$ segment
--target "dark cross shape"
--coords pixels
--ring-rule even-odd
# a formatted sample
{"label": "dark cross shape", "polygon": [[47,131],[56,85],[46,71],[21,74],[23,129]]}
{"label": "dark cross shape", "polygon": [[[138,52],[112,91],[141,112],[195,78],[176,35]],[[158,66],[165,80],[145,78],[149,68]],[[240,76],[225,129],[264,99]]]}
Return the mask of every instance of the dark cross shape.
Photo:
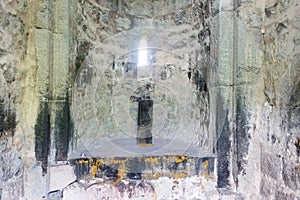
{"label": "dark cross shape", "polygon": [[150,99],[150,96],[143,96],[140,98],[138,98],[138,118],[137,123],[138,127],[137,138],[137,143],[141,145],[146,144],[152,144],[152,128],[153,108],[153,100]]}

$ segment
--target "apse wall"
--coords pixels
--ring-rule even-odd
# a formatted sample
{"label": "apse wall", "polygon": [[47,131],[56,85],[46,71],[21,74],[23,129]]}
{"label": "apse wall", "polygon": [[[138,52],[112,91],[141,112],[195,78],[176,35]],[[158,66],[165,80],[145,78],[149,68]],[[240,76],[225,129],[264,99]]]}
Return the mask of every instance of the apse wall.
{"label": "apse wall", "polygon": [[[299,168],[299,43],[299,2],[295,0],[203,0],[119,1],[21,0],[2,0],[0,4],[0,193],[0,199],[96,199],[100,197],[108,199],[288,199],[299,199]],[[157,106],[153,110],[152,130],[168,133],[167,127],[173,127],[178,137],[201,152],[207,151],[211,157],[173,156],[167,155],[159,159],[156,155],[137,158],[121,157],[103,160],[95,158],[92,149],[103,148],[104,144],[96,142],[104,138],[113,139],[136,138],[136,132],[137,103],[134,99],[141,96],[141,91],[148,93]],[[138,63],[139,49],[152,53],[148,60],[157,70],[146,71],[154,84],[143,84],[143,71],[138,72],[133,69]],[[140,162],[149,173],[161,169],[148,179],[134,180],[140,174],[127,173],[125,165]],[[108,182],[96,177],[95,167],[104,175],[112,177],[113,181]],[[114,166],[120,167],[120,173],[114,173]],[[162,139],[171,139],[172,135],[165,134]],[[143,146],[147,149],[155,147],[155,137],[152,146]],[[193,171],[190,175],[175,172]],[[126,129],[120,131],[119,123]],[[144,47],[139,48],[142,39]],[[125,100],[127,106],[121,106]],[[109,155],[109,151],[101,150]]]}
{"label": "apse wall", "polygon": [[[78,30],[77,34],[79,55],[77,57],[77,66],[78,70],[75,76],[72,107],[75,143],[79,149],[94,146],[101,145],[101,140],[130,139],[134,142],[137,135],[137,99],[148,92],[153,100],[153,138],[167,139],[169,144],[172,140],[182,141],[184,148],[193,143],[207,150],[213,148],[213,135],[209,133],[209,99],[206,78],[206,72],[209,65],[209,5],[205,2],[193,3],[189,1],[181,1],[176,3],[146,2],[135,3],[124,2],[104,3],[86,2],[78,4]],[[140,55],[144,50],[147,54],[142,59],[146,60],[145,66],[139,66]],[[142,40],[146,41],[145,46],[139,46]],[[148,84],[151,89],[144,88]]]}

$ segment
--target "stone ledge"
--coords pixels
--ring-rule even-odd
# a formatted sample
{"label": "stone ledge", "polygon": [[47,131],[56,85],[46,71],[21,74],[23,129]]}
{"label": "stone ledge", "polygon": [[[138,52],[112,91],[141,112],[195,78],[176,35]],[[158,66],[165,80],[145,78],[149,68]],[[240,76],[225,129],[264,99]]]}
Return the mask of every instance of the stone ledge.
{"label": "stone ledge", "polygon": [[87,186],[96,183],[108,183],[115,184],[123,180],[150,180],[157,179],[161,177],[180,178],[188,177],[196,175],[200,175],[206,178],[214,177],[214,157],[203,157],[203,158],[173,155],[165,155],[163,156],[148,156],[126,157],[96,158],[79,158],[70,160],[70,162],[73,167],[78,181]]}

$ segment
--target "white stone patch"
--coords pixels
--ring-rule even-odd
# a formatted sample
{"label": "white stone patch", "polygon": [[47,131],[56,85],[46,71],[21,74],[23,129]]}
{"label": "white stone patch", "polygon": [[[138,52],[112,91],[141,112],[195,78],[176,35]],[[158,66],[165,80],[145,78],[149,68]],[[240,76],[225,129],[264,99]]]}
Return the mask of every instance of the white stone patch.
{"label": "white stone patch", "polygon": [[76,180],[76,177],[74,173],[73,167],[69,165],[61,165],[59,166],[54,166],[50,167],[50,180],[49,187],[50,187],[49,191],[61,190]]}

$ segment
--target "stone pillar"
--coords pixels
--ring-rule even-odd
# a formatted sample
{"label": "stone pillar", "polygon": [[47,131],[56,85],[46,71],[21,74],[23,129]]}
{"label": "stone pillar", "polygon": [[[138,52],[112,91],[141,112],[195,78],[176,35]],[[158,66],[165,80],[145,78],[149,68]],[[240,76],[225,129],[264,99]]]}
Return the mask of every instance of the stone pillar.
{"label": "stone pillar", "polygon": [[[261,91],[260,85],[255,84],[261,81],[260,69],[261,67],[261,53],[260,49],[261,39],[260,29],[262,12],[256,7],[256,2],[248,1],[242,2],[234,0],[216,1],[212,4],[212,58],[212,66],[210,70],[211,105],[211,109],[215,123],[212,128],[216,133],[217,168],[218,178],[218,187],[227,189],[231,192],[237,192],[240,185],[240,177],[246,175],[247,159],[249,152],[250,139],[255,130],[255,103],[260,103],[254,91],[259,94]],[[259,151],[253,154],[257,157],[251,159],[257,164],[251,164],[251,166],[258,166],[259,155]],[[253,193],[258,192],[256,185],[251,183]],[[246,178],[254,181],[254,176]],[[253,137],[253,142],[258,141]]]}
{"label": "stone pillar", "polygon": [[[27,78],[21,79],[20,84],[21,85],[27,82],[32,84],[30,86],[26,84],[22,89],[24,93],[22,102],[20,108],[24,114],[21,119],[22,133],[26,135],[25,144],[22,149],[26,162],[24,166],[24,195],[26,199],[41,199],[47,193],[47,187],[46,185],[47,179],[45,175],[47,172],[49,149],[50,139],[50,122],[49,105],[48,101],[49,97],[49,70],[51,62],[51,26],[50,19],[51,17],[49,3],[47,0],[41,1],[29,1],[26,10],[27,15],[24,17],[25,25],[25,29],[28,34],[28,38],[26,42],[26,56],[22,62]],[[31,120],[25,120],[31,118]]]}
{"label": "stone pillar", "polygon": [[39,99],[39,109],[36,123],[35,128],[35,151],[37,160],[41,162],[43,173],[46,173],[47,169],[47,163],[49,151],[50,139],[50,128],[49,97],[49,71],[51,63],[51,41],[52,33],[51,35],[50,12],[50,5],[48,1],[44,1],[40,3],[36,12],[36,18],[34,24],[34,42],[36,53],[37,66],[36,79],[36,92]]}
{"label": "stone pillar", "polygon": [[69,104],[68,100],[69,94],[69,82],[70,74],[69,75],[70,67],[70,53],[71,55],[70,40],[71,35],[70,30],[70,25],[69,0],[58,0],[54,1],[51,1],[52,17],[52,26],[53,32],[52,37],[52,61],[50,69],[50,82],[51,122],[51,145],[50,160],[66,160],[68,151],[70,136],[70,130],[69,123],[70,125]]}
{"label": "stone pillar", "polygon": [[[263,83],[263,76],[261,64],[262,58],[262,53],[261,49],[262,41],[262,33],[261,31],[263,12],[259,7],[260,5],[260,1],[252,1],[238,2],[237,0],[235,8],[235,29],[234,40],[236,53],[234,54],[235,76],[235,121],[234,146],[233,150],[234,154],[233,171],[233,175],[236,187],[238,192],[242,191],[246,199],[258,199],[260,176],[261,178],[260,167],[260,145],[257,127],[260,122],[258,115],[261,111],[260,105],[263,105],[264,98],[262,81]],[[245,191],[249,191],[246,195]]]}
{"label": "stone pillar", "polygon": [[211,62],[211,67],[209,71],[209,79],[208,77],[210,92],[212,120],[214,123],[211,128],[211,133],[216,133],[215,142],[215,149],[217,156],[217,168],[218,182],[217,184],[219,188],[230,188],[234,186],[232,174],[232,159],[233,154],[232,150],[233,146],[234,125],[235,101],[234,95],[235,91],[235,80],[234,76],[235,72],[234,61],[234,21],[233,2],[229,0],[226,1],[215,1],[212,5],[212,17]]}
{"label": "stone pillar", "polygon": [[30,1],[26,10],[29,14],[26,17],[26,29],[29,33],[27,44],[27,54],[24,63],[25,66],[31,66],[27,70],[27,79],[22,82],[30,81],[34,82],[33,87],[34,92],[27,87],[25,99],[30,99],[23,102],[30,106],[30,110],[23,111],[26,115],[37,120],[33,124],[22,122],[22,126],[34,127],[34,134],[31,135],[30,129],[26,130],[26,138],[31,143],[22,148],[24,152],[30,151],[36,159],[36,163],[27,155],[26,159],[31,161],[25,167],[25,189],[24,196],[29,199],[38,199],[45,198],[49,188],[50,172],[49,168],[53,163],[54,160],[66,160],[68,151],[70,137],[69,96],[70,74],[73,36],[70,30],[73,27],[72,22],[75,18],[70,16],[69,9],[75,16],[74,5],[67,0],[56,0],[54,1],[45,0],[41,1]]}

